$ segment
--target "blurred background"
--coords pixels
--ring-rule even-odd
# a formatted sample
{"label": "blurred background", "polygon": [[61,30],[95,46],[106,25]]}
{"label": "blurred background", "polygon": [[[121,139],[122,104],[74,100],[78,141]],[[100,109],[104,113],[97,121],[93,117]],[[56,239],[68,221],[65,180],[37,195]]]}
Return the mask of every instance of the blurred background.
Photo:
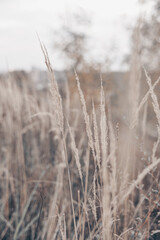
{"label": "blurred background", "polygon": [[[61,0],[57,1],[47,0],[31,0],[27,1],[23,0],[5,1],[0,1],[0,31],[1,35],[0,42],[0,71],[2,74],[11,73],[16,79],[18,74],[20,79],[27,76],[35,85],[37,89],[47,89],[49,83],[46,68],[42,51],[40,47],[39,39],[45,46],[49,53],[51,63],[54,70],[56,78],[63,92],[65,82],[69,85],[72,101],[74,98],[76,86],[74,71],[75,68],[81,80],[82,89],[86,95],[86,101],[92,93],[95,97],[95,101],[97,101],[98,87],[100,82],[99,77],[100,73],[103,73],[104,86],[106,93],[106,97],[109,96],[113,105],[114,113],[119,118],[129,122],[126,103],[127,85],[130,81],[128,80],[137,78],[136,72],[138,71],[138,79],[141,79],[141,69],[137,66],[145,66],[148,71],[157,76],[159,63],[159,7],[160,1],[124,0],[119,1],[99,0],[79,0],[75,1],[71,0]],[[144,94],[146,87],[146,82],[143,76],[143,81],[138,81],[141,85],[140,90]],[[154,82],[156,77],[152,77]]]}
{"label": "blurred background", "polygon": [[[90,64],[101,64],[105,70],[109,67],[113,70],[126,70],[128,66],[123,60],[126,55],[129,54],[131,47],[131,29],[135,26],[137,19],[141,14],[144,18],[148,18],[151,14],[153,10],[154,1],[146,1],[147,3],[135,0],[130,1],[124,0],[119,1],[99,0],[61,0],[57,1],[51,0],[13,0],[0,0],[0,32],[1,36],[0,41],[0,71],[17,70],[26,70],[30,71],[33,67],[43,69],[45,68],[42,54],[39,45],[37,35],[38,34],[41,40],[46,46],[51,56],[51,60],[55,70],[63,70],[67,67],[73,65],[70,61],[68,63],[69,53],[75,52],[76,44],[82,49],[76,49],[78,54],[80,53],[86,62]],[[66,48],[68,44],[72,45]]]}

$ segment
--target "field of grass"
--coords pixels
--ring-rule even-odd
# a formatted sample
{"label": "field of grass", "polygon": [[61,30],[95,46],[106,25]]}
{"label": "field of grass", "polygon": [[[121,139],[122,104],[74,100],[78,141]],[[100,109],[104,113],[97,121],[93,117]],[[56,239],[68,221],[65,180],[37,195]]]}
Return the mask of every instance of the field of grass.
{"label": "field of grass", "polygon": [[[100,79],[95,102],[95,96],[86,97],[83,93],[78,75],[75,71],[75,80],[77,87],[74,93],[64,86],[65,96],[61,97],[47,53],[44,47],[42,46],[50,81],[50,90],[38,91],[29,80],[23,78],[20,85],[9,73],[7,78],[0,80],[0,205],[0,239],[7,240],[36,240],[72,239],[76,240],[91,239],[115,240],[148,239],[160,239],[160,176],[159,172],[160,162],[160,153],[159,149],[160,137],[160,110],[158,96],[154,93],[158,85],[159,79],[153,82],[146,71],[135,65],[131,68],[131,74],[124,101],[128,115],[127,125],[113,116],[114,107],[103,87],[104,79]],[[140,89],[141,70],[145,73],[146,91],[142,96]],[[155,129],[154,137],[150,133]],[[154,115],[153,122],[150,115]],[[116,109],[116,117],[119,114]]]}

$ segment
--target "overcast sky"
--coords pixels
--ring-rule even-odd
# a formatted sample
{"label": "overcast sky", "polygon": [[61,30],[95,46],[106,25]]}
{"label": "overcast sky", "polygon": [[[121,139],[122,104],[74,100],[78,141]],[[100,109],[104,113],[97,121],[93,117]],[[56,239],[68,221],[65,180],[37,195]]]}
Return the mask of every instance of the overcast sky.
{"label": "overcast sky", "polygon": [[[91,40],[91,46],[94,50],[92,54],[98,57],[112,53],[115,59],[115,68],[119,68],[122,57],[129,49],[129,34],[126,29],[131,23],[132,27],[140,10],[136,0],[0,0],[0,71],[3,71],[17,69],[24,69],[28,70],[33,66],[43,68],[45,68],[45,66],[41,50],[38,41],[36,33],[37,33],[45,44],[53,61],[54,68],[61,69],[62,67],[60,59],[57,58],[56,52],[52,47],[52,42],[54,39],[54,31],[59,29],[63,22],[65,24],[72,29],[73,21],[73,14],[79,11],[85,12],[92,20],[92,26],[87,30]],[[143,9],[144,13],[150,11],[150,6]]]}

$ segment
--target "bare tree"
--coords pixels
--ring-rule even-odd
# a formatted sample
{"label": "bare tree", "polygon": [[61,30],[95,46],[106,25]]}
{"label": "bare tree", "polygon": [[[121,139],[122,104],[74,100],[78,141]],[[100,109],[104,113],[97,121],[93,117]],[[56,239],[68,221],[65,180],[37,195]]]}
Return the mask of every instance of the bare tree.
{"label": "bare tree", "polygon": [[144,20],[142,26],[141,30],[142,36],[142,41],[141,52],[140,52],[143,64],[149,69],[152,71],[156,71],[159,69],[160,61],[160,0],[155,0],[154,2],[154,6],[153,11],[150,17]]}
{"label": "bare tree", "polygon": [[91,23],[87,16],[81,13],[79,14],[75,14],[73,18],[74,23],[71,27],[64,25],[61,28],[56,34],[57,38],[54,44],[55,49],[57,49],[62,55],[65,62],[65,69],[68,70],[75,68],[77,71],[81,71],[87,63],[86,58],[86,54],[88,53],[87,49],[87,45],[88,37],[84,30],[80,30],[80,28],[85,28],[85,27],[90,25]]}

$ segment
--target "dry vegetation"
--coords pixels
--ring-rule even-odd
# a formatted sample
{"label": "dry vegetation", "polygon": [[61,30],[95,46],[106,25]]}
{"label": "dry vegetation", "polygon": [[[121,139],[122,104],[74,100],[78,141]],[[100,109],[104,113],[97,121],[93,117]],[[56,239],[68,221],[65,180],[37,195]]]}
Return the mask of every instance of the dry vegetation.
{"label": "dry vegetation", "polygon": [[[29,239],[44,239],[48,240],[61,239],[73,239],[77,240],[90,239],[120,240],[125,239],[160,239],[160,177],[159,173],[160,159],[159,145],[160,139],[160,110],[158,98],[155,93],[159,80],[153,82],[144,69],[146,92],[140,90],[141,71],[138,60],[138,56],[133,54],[133,61],[129,84],[124,86],[126,93],[123,98],[128,119],[126,124],[117,117],[119,113],[106,93],[103,89],[103,79],[99,79],[99,87],[97,96],[90,97],[90,104],[86,102],[77,73],[75,71],[75,80],[78,89],[70,96],[68,87],[66,87],[65,97],[61,97],[47,53],[44,47],[42,47],[51,83],[50,91],[37,91],[32,83],[21,76],[18,83],[9,73],[7,78],[0,81],[0,177],[0,239],[12,240]],[[71,104],[70,99],[76,101]],[[150,117],[154,115],[154,120]]]}

